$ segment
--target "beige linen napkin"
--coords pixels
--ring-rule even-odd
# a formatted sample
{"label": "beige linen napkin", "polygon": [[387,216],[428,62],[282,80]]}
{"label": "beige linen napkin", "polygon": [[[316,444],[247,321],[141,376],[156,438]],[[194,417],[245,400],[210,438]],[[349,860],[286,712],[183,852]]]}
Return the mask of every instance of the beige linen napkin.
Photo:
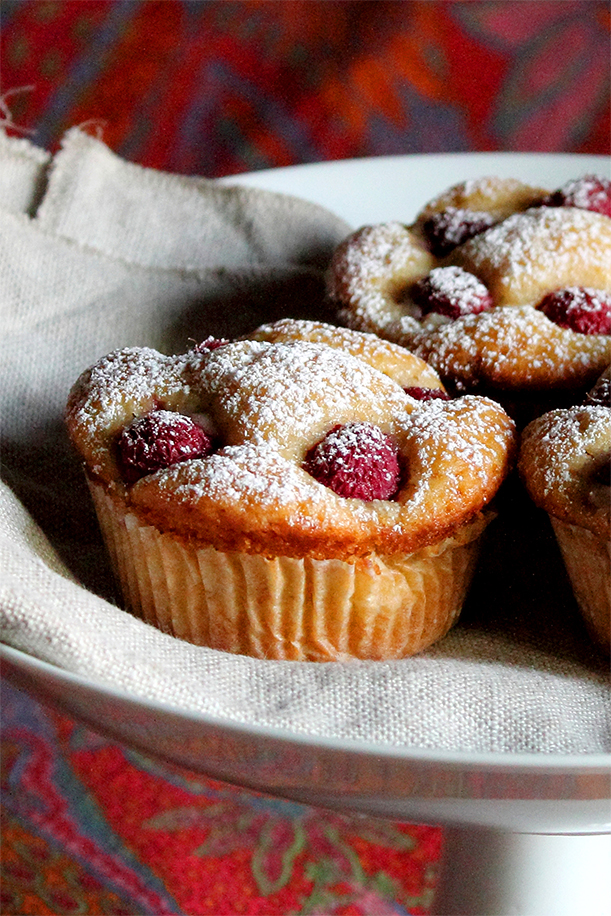
{"label": "beige linen napkin", "polygon": [[0,130],[0,160],[2,164],[2,171],[0,175],[1,209],[13,212],[33,213],[44,185],[44,175],[51,158],[45,151],[20,138],[9,138],[4,131]]}
{"label": "beige linen napkin", "polygon": [[606,664],[587,641],[552,541],[543,535],[532,572],[511,566],[521,532],[499,524],[459,626],[424,655],[398,662],[319,664],[259,661],[193,646],[163,634],[120,609],[83,475],[65,435],[62,414],[69,388],[82,370],[115,347],[139,344],[174,353],[211,334],[230,336],[282,315],[320,315],[323,269],[332,249],[350,228],[333,214],[297,198],[156,172],[122,161],[97,140],[74,129],[67,134],[61,151],[52,159],[25,141],[0,136],[0,314],[2,319],[0,393],[3,486],[0,490],[0,629],[6,643],[84,677],[140,697],[250,725],[276,726],[296,733],[415,747],[475,751],[596,753],[611,749],[611,709]]}

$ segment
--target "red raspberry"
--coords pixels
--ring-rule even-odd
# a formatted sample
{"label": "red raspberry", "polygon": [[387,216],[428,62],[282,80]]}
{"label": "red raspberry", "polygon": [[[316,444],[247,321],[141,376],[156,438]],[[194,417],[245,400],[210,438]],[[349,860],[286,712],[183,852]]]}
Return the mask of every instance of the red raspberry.
{"label": "red raspberry", "polygon": [[597,383],[593,389],[587,394],[585,401],[585,406],[602,406],[611,408],[611,378],[607,377],[602,377]]}
{"label": "red raspberry", "polygon": [[404,388],[405,393],[417,400],[428,401],[433,399],[450,400],[448,393],[441,389],[433,389],[414,386]]}
{"label": "red raspberry", "polygon": [[[599,379],[595,386],[587,395],[584,402],[585,406],[603,407],[611,409],[611,377],[605,375]],[[611,484],[611,456],[607,456],[599,465],[594,472],[593,477],[596,482],[608,486]]]}
{"label": "red raspberry", "polygon": [[121,434],[118,441],[118,451],[120,464],[126,481],[131,483],[146,475],[179,462],[199,457],[204,457],[212,451],[212,442],[204,430],[188,417],[166,410],[157,410],[147,415],[134,420]]}
{"label": "red raspberry", "polygon": [[443,257],[459,245],[494,225],[496,221],[490,214],[484,211],[473,211],[462,208],[449,207],[444,210],[436,213],[425,220],[422,225],[422,230],[431,251],[436,257]]}
{"label": "red raspberry", "polygon": [[230,341],[224,338],[217,338],[210,336],[203,341],[195,346],[195,350],[200,353],[212,351],[221,347],[229,343]]}
{"label": "red raspberry", "polygon": [[374,425],[363,422],[356,422],[345,425],[337,425],[307,453],[303,468],[320,482],[341,496],[365,500],[390,499],[397,494],[401,476],[398,450],[390,438]]}
{"label": "red raspberry", "polygon": [[569,181],[563,186],[546,197],[541,202],[543,206],[556,207],[574,207],[593,211],[611,217],[611,183],[608,179],[594,175],[588,175]]}
{"label": "red raspberry", "polygon": [[411,295],[414,302],[422,311],[423,315],[433,312],[455,319],[467,314],[476,314],[490,309],[494,304],[486,287],[478,278],[459,267],[436,267],[426,276],[417,281],[411,289]]}
{"label": "red raspberry", "polygon": [[552,321],[561,327],[584,334],[611,335],[611,295],[602,290],[580,287],[568,287],[548,293],[540,302],[538,308]]}

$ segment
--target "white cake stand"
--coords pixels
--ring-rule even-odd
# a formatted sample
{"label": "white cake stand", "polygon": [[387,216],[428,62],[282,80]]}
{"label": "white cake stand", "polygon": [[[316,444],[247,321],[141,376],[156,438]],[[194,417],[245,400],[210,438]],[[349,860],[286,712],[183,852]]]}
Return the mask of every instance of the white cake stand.
{"label": "white cake stand", "polygon": [[[446,824],[446,863],[437,897],[437,914],[516,914],[560,916],[611,913],[611,780],[608,761],[589,761],[585,770],[581,760],[544,760],[539,767],[513,756],[510,765],[498,758],[475,758],[471,755],[451,761],[444,757],[443,776],[430,761],[403,758],[403,785],[411,789],[413,777],[419,779],[417,801],[412,791],[390,793],[391,798],[349,797],[354,809],[394,817],[406,817]],[[604,157],[546,156],[546,181],[541,179],[543,158],[540,154],[468,154],[392,157],[273,170],[225,180],[286,193],[296,193],[329,208],[355,226],[405,216],[407,222],[422,204],[422,188],[442,190],[456,181],[488,175],[515,177],[535,185],[557,186],[585,171],[609,172],[609,161]],[[435,785],[438,779],[458,779],[456,797],[436,800]],[[583,786],[594,775],[602,794],[596,799],[572,793],[569,783]],[[336,807],[335,799],[323,791],[311,802]],[[481,794],[472,787],[481,777],[490,789]]]}
{"label": "white cake stand", "polygon": [[96,684],[6,646],[0,646],[3,674],[17,686],[109,736],[154,757],[222,781],[318,807],[402,821],[443,825],[446,829],[445,855],[434,912],[442,916],[609,916],[611,912],[611,755],[563,756],[550,755],[453,753],[407,749],[304,737],[278,730],[253,728],[144,701]]}
{"label": "white cake stand", "polygon": [[[219,720],[146,701],[94,683],[6,646],[0,646],[3,673],[18,686],[100,731],[151,756],[230,783],[314,806],[395,820],[444,825],[446,832],[445,855],[435,907],[438,916],[611,916],[611,755],[481,754],[422,750],[317,738]],[[355,226],[399,217],[408,223],[425,200],[457,181],[492,174],[540,184],[553,188],[586,171],[609,171],[605,157],[472,153],[368,159],[325,163],[265,171],[222,180],[304,197],[329,209]]]}

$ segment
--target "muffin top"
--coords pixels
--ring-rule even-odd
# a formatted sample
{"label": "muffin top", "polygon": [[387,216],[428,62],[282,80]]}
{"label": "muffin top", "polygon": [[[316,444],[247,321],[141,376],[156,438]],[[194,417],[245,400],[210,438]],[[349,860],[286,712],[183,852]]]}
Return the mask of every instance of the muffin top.
{"label": "muffin top", "polygon": [[515,446],[515,425],[497,403],[474,395],[449,400],[436,374],[416,356],[375,336],[315,323],[289,320],[258,329],[251,337],[233,341],[208,340],[182,355],[167,356],[148,348],[127,348],[111,353],[81,375],[71,391],[66,414],[69,433],[91,477],[127,503],[142,520],[198,544],[270,555],[347,559],[372,554],[410,553],[457,534],[460,528],[480,514],[493,497],[509,469]]}
{"label": "muffin top", "polygon": [[485,178],[456,185],[426,205],[410,227],[395,221],[361,228],[345,239],[335,252],[327,276],[328,303],[341,321],[351,327],[375,333],[403,345],[432,364],[445,382],[458,390],[474,390],[479,386],[514,391],[585,387],[593,382],[611,359],[611,185],[603,179],[588,175],[551,194],[512,179]]}
{"label": "muffin top", "polygon": [[610,480],[611,458],[611,367],[601,377],[583,404],[570,408],[551,411],[529,424],[523,433],[519,461],[519,472],[534,503],[557,519],[588,529],[599,537],[610,538],[611,497]]}

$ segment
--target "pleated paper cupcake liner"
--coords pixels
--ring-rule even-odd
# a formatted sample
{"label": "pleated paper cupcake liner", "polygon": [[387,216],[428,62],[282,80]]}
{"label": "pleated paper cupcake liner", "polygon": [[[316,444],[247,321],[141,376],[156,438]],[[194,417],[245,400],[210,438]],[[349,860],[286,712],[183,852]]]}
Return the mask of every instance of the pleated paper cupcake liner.
{"label": "pleated paper cupcake liner", "polygon": [[418,652],[442,637],[457,620],[475,569],[480,539],[488,519],[481,517],[465,526],[456,536],[408,556],[374,556],[347,561],[335,559],[322,560],[221,551],[211,546],[197,546],[142,522],[115,496],[98,483],[90,484],[105,541],[128,608],[147,622],[179,638],[216,649],[263,658],[319,661],[402,658]]}
{"label": "pleated paper cupcake liner", "polygon": [[596,536],[588,529],[551,518],[552,524],[572,586],[575,597],[589,632],[594,640],[609,653],[611,646],[611,544],[608,539]]}

